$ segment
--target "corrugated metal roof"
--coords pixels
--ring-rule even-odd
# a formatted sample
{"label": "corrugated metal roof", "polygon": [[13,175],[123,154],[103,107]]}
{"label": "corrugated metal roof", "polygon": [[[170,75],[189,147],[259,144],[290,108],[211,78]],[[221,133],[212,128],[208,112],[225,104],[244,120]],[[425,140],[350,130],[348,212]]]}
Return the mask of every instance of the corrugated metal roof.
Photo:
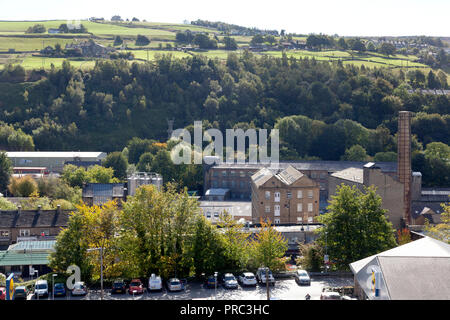
{"label": "corrugated metal roof", "polygon": [[49,262],[48,257],[49,259],[49,253],[36,252],[30,253],[21,253],[10,251],[2,251],[0,254],[0,266],[9,266],[32,265],[47,265]]}
{"label": "corrugated metal roof", "polygon": [[78,158],[105,158],[107,153],[101,152],[78,152],[74,151],[66,152],[67,151],[62,152],[54,151],[46,152],[42,152],[36,151],[38,152],[6,152],[8,157],[19,158]]}
{"label": "corrugated metal roof", "polygon": [[45,240],[43,241],[21,241],[15,244],[9,246],[8,251],[21,251],[23,252],[24,250],[31,251],[52,251],[56,243],[56,240]]}

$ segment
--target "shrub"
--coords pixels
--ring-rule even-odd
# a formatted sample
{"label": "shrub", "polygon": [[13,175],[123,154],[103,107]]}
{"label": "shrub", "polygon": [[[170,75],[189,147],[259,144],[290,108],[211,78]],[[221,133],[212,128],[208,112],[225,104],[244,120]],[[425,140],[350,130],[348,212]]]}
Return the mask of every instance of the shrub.
{"label": "shrub", "polygon": [[305,270],[316,272],[321,271],[323,264],[323,259],[324,257],[323,252],[323,248],[319,244],[315,243],[308,244],[304,244],[300,245],[300,250],[301,256],[297,260],[297,265],[301,266]]}
{"label": "shrub", "polygon": [[24,176],[24,177],[17,178],[13,178],[10,185],[8,187],[9,191],[15,196],[20,197],[28,197],[34,193],[37,193],[38,189],[38,186],[36,182],[32,177],[28,176]]}
{"label": "shrub", "polygon": [[17,210],[17,206],[13,203],[2,197],[0,197],[0,210]]}

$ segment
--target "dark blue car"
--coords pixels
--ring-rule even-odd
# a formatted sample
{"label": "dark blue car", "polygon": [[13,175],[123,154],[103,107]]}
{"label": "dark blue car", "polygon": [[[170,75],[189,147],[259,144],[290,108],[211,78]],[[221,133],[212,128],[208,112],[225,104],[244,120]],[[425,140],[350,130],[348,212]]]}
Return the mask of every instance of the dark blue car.
{"label": "dark blue car", "polygon": [[54,296],[66,296],[66,291],[65,287],[63,283],[55,283],[54,286]]}

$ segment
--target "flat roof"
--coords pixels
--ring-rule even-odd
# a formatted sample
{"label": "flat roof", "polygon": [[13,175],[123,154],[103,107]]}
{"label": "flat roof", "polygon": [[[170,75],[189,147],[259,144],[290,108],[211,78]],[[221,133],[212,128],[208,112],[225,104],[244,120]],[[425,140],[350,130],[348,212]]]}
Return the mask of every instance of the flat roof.
{"label": "flat roof", "polygon": [[84,158],[89,158],[106,157],[106,152],[90,152],[68,151],[46,151],[42,152],[36,151],[38,152],[6,152],[7,156],[13,158],[71,158],[77,158],[75,157]]}

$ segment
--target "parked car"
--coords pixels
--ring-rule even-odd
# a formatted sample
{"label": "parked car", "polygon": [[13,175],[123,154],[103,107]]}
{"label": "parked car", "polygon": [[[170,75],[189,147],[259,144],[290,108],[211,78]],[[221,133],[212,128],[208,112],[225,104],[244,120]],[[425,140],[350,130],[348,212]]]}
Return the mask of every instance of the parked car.
{"label": "parked car", "polygon": [[[269,285],[275,285],[275,280],[269,268],[267,268],[262,267],[257,270],[256,278],[260,284],[266,284],[268,281]],[[267,269],[268,278],[266,282],[266,269]]]}
{"label": "parked car", "polygon": [[34,292],[36,298],[45,297],[43,298],[48,297],[49,293],[48,283],[47,280],[38,280],[37,282],[36,280]]}
{"label": "parked car", "polygon": [[84,282],[76,282],[74,285],[74,287],[71,292],[72,296],[76,296],[87,295],[88,291],[88,290]]}
{"label": "parked car", "polygon": [[235,277],[232,273],[227,273],[223,276],[222,280],[224,288],[229,289],[237,289],[238,287],[238,283]]}
{"label": "parked car", "polygon": [[54,285],[53,292],[54,296],[66,296],[66,291],[64,283],[55,283]]}
{"label": "parked car", "polygon": [[27,300],[28,294],[29,294],[29,290],[24,286],[20,286],[16,288],[15,289],[13,299],[16,300]]}
{"label": "parked car", "polygon": [[295,279],[298,285],[311,285],[311,280],[309,274],[304,270],[297,270],[295,274]]}
{"label": "parked car", "polygon": [[257,282],[256,278],[254,274],[249,272],[243,272],[238,278],[238,279],[242,286],[256,286]]}
{"label": "parked car", "polygon": [[204,287],[209,288],[215,288],[216,286],[216,278],[212,275],[206,278],[204,283]]}
{"label": "parked car", "polygon": [[148,290],[151,291],[161,291],[163,287],[163,285],[161,277],[154,274],[152,274],[148,282]]}
{"label": "parked car", "polygon": [[111,294],[118,293],[126,293],[126,285],[124,281],[120,279],[118,279],[113,282],[111,290]]}
{"label": "parked car", "polygon": [[6,288],[2,287],[0,287],[0,300],[6,300]]}
{"label": "parked car", "polygon": [[133,294],[133,292],[136,294],[143,294],[144,292],[144,288],[143,284],[140,279],[133,279],[130,284],[128,290],[129,294]]}
{"label": "parked car", "polygon": [[172,278],[167,281],[167,287],[168,291],[172,292],[173,291],[179,291],[183,290],[184,287],[181,281],[177,278]]}
{"label": "parked car", "polygon": [[320,300],[341,300],[341,296],[338,292],[334,292],[328,291],[330,292],[323,292],[320,297]]}

